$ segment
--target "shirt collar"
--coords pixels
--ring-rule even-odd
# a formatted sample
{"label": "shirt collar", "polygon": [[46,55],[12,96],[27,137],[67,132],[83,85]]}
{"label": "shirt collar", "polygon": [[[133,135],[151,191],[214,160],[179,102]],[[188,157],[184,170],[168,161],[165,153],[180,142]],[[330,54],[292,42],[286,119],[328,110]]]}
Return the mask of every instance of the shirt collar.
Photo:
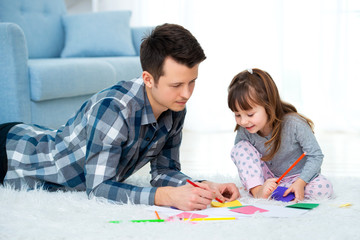
{"label": "shirt collar", "polygon": [[161,126],[164,125],[169,132],[173,124],[172,114],[172,110],[168,110],[162,113],[158,119],[159,122],[156,121],[153,111],[151,106],[146,92],[145,85],[143,84],[144,107],[142,112],[142,116],[141,125],[143,125],[152,124],[156,129]]}

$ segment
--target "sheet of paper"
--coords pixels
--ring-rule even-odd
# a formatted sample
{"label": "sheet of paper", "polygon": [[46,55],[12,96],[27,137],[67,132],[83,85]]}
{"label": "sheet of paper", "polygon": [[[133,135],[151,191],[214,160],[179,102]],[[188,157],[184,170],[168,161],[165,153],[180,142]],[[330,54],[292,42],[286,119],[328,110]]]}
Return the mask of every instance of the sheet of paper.
{"label": "sheet of paper", "polygon": [[278,201],[288,202],[294,199],[295,197],[294,193],[290,192],[287,196],[283,197],[283,195],[288,188],[284,187],[278,186],[274,191],[272,194],[272,198]]}
{"label": "sheet of paper", "polygon": [[167,216],[171,216],[179,214],[184,212],[184,211],[168,207],[163,207],[157,206],[153,205],[155,206],[149,206],[147,209],[147,210],[152,211],[158,211],[156,212],[161,213]]}
{"label": "sheet of paper", "polygon": [[317,207],[318,205],[319,207],[319,204],[311,203],[297,203],[295,204],[286,206],[286,207],[293,208],[308,209],[312,209]]}
{"label": "sheet of paper", "polygon": [[226,208],[217,208],[211,207],[206,209],[197,211],[191,211],[191,213],[204,214],[209,216],[207,217],[243,217],[247,217],[246,215],[240,214],[239,214],[235,212],[230,211],[230,209]]}
{"label": "sheet of paper", "polygon": [[237,208],[231,209],[230,211],[238,213],[247,214],[253,214],[257,212],[262,213],[262,212],[266,212],[269,210],[264,209],[249,205],[250,206],[245,206]]}
{"label": "sheet of paper", "polygon": [[[266,217],[278,218],[297,217],[308,212],[308,209],[303,209],[291,208],[284,206],[270,205],[260,204],[253,204],[253,206],[259,208],[264,209],[269,211],[265,212],[256,212],[255,215]],[[210,207],[204,210],[192,211],[188,211],[185,213],[206,215],[210,218],[217,217],[232,217],[241,218],[254,216],[254,214],[247,214],[239,213],[231,211],[231,209],[223,207],[220,208]],[[178,214],[184,213],[184,211],[179,210],[167,207],[150,206],[150,207],[146,208],[151,211],[156,211],[169,217],[174,216]],[[242,208],[244,207],[239,207]]]}
{"label": "sheet of paper", "polygon": [[181,218],[182,219],[189,219],[200,218],[204,218],[208,217],[208,215],[193,213],[188,212],[185,212],[178,214],[173,217],[175,217],[179,219]]}
{"label": "sheet of paper", "polygon": [[229,207],[242,206],[241,202],[237,200],[230,202],[221,203],[217,201],[212,201],[211,204],[212,207]]}
{"label": "sheet of paper", "polygon": [[153,206],[149,206],[146,210],[153,211],[157,211],[157,212],[167,216],[168,217],[173,217],[176,215],[184,213],[189,214],[197,214],[206,215],[209,217],[248,217],[248,216],[244,214],[240,214],[233,212],[229,211],[231,210],[227,208],[218,208],[210,207],[206,209],[202,210],[192,211],[185,211],[177,210],[172,208],[166,207]]}
{"label": "sheet of paper", "polygon": [[258,214],[265,217],[279,218],[296,217],[300,216],[308,212],[310,210],[292,208],[288,208],[284,206],[267,205],[261,204],[256,204],[256,207],[262,208],[268,210],[268,212],[258,213],[256,214]]}

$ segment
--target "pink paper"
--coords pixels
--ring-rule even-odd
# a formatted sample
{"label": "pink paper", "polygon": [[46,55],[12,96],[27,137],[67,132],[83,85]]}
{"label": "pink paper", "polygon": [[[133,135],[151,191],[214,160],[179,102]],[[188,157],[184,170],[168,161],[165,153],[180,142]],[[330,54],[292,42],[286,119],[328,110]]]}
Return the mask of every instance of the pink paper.
{"label": "pink paper", "polygon": [[205,218],[209,216],[207,215],[198,214],[194,213],[185,212],[181,213],[177,215],[176,216],[176,217],[184,219],[185,218],[189,219],[198,218]]}
{"label": "pink paper", "polygon": [[186,212],[182,212],[182,213],[172,216],[167,219],[167,221],[173,221],[177,219],[188,219],[201,218],[205,218],[209,216],[207,215],[198,214],[194,213]]}
{"label": "pink paper", "polygon": [[253,214],[257,212],[266,212],[269,210],[262,209],[257,207],[251,206],[243,206],[245,207],[241,207],[233,209],[231,211],[244,214]]}

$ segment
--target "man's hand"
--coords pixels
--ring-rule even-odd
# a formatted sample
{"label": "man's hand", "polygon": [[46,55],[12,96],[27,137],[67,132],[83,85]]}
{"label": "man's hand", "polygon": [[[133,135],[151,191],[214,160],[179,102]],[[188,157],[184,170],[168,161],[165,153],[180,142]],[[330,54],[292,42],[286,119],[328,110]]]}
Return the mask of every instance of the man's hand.
{"label": "man's hand", "polygon": [[229,201],[227,202],[233,201],[239,198],[240,197],[240,193],[237,187],[234,183],[216,183],[208,181],[204,181],[203,180],[202,185],[208,185],[210,189],[212,189],[215,193],[215,197],[219,198],[222,202]]}
{"label": "man's hand", "polygon": [[206,209],[207,207],[215,197],[214,192],[206,184],[196,183],[201,187],[195,187],[189,184],[183,186],[177,187],[159,187],[155,194],[155,205],[162,206],[172,206],[185,211],[190,211],[195,210]]}
{"label": "man's hand", "polygon": [[295,200],[296,202],[300,201],[304,199],[304,194],[305,186],[308,184],[305,181],[299,178],[285,191],[283,196],[285,197],[286,196],[291,192],[293,192],[295,195]]}

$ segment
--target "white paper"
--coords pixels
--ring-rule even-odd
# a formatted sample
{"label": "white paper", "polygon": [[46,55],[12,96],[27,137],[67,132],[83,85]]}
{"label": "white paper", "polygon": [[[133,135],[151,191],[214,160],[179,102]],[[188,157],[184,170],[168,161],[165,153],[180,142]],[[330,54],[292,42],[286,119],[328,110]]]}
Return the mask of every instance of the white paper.
{"label": "white paper", "polygon": [[[208,208],[203,210],[193,211],[186,211],[186,212],[199,214],[206,215],[210,218],[233,217],[239,218],[250,217],[255,216],[253,215],[264,217],[278,218],[297,217],[304,214],[310,210],[304,209],[289,208],[284,206],[269,205],[259,204],[250,204],[253,206],[267,210],[267,212],[257,212],[254,214],[246,214],[238,213],[231,211],[231,209],[224,207],[217,208],[213,207]],[[156,211],[163,214],[167,215],[169,217],[174,216],[185,211],[175,209],[168,207],[151,206],[146,209],[152,211]],[[246,204],[242,206],[247,206]]]}

